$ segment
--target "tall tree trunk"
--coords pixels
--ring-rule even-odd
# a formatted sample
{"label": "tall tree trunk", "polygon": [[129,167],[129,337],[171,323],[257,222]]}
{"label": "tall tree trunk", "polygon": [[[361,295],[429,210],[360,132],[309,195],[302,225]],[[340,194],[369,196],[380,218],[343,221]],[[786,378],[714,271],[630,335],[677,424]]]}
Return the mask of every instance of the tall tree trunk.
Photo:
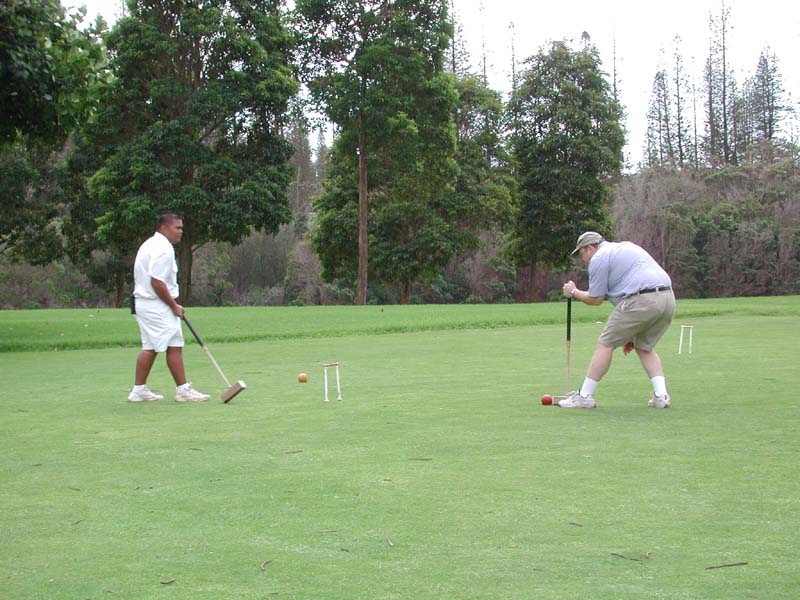
{"label": "tall tree trunk", "polygon": [[535,295],[535,280],[536,266],[532,265],[521,266],[517,268],[517,276],[516,280],[517,286],[515,297],[515,301],[524,303],[531,302]]}
{"label": "tall tree trunk", "polygon": [[191,295],[191,278],[193,258],[193,253],[191,241],[184,232],[184,237],[176,249],[179,268],[178,276],[179,290],[179,294],[178,303],[184,306],[190,305]]}
{"label": "tall tree trunk", "polygon": [[713,56],[709,54],[707,65],[707,82],[706,80],[708,99],[707,97],[708,107],[707,119],[708,135],[707,159],[710,166],[715,167],[719,166],[719,161],[720,157],[718,149],[717,137],[718,139],[717,126],[715,115],[716,108],[714,75],[713,66]]}
{"label": "tall tree trunk", "polygon": [[729,128],[729,117],[730,111],[728,95],[728,88],[729,84],[728,77],[727,50],[727,37],[728,17],[729,11],[723,2],[722,6],[720,39],[721,43],[721,108],[722,124],[723,146],[725,165],[733,164],[735,161],[732,156],[730,139],[731,135]]}
{"label": "tall tree trunk", "polygon": [[124,296],[125,298],[126,279],[125,275],[121,272],[117,272],[114,278],[115,279],[114,298],[114,304],[115,308],[122,308]]}
{"label": "tall tree trunk", "polygon": [[367,300],[368,272],[368,189],[367,172],[366,137],[362,126],[359,126],[358,141],[359,158],[358,162],[359,180],[359,194],[358,271],[357,305],[365,305]]}
{"label": "tall tree trunk", "polygon": [[411,281],[405,281],[401,283],[401,296],[400,303],[403,305],[408,305],[410,300]]}
{"label": "tall tree trunk", "polygon": [[[547,301],[549,293],[553,290],[552,286],[551,275],[548,269],[536,263],[517,267],[516,279],[517,287],[514,297],[514,301],[523,303]],[[574,274],[569,273],[569,276],[574,278]]]}

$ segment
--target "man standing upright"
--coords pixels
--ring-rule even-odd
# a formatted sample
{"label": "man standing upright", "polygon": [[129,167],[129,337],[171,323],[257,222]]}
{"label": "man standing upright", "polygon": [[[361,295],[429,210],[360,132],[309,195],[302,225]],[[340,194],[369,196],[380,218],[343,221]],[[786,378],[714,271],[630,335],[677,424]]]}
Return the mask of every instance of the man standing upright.
{"label": "man standing upright", "polygon": [[625,355],[634,348],[653,386],[653,395],[647,405],[658,408],[668,408],[671,401],[667,389],[661,361],[654,348],[669,327],[675,314],[675,300],[670,277],[648,252],[632,242],[607,242],[599,233],[588,231],[579,236],[573,256],[577,255],[589,270],[589,290],[580,291],[572,280],[563,284],[562,291],[565,297],[570,297],[590,305],[600,305],[606,298],[615,306],[599,339],[582,386],[558,403],[563,408],[595,408],[594,392],[611,365],[613,351],[618,347],[624,347]]}
{"label": "man standing upright", "polygon": [[133,296],[134,310],[141,334],[142,349],[137,358],[135,372],[135,383],[127,399],[132,402],[162,400],[163,396],[152,392],[147,385],[147,380],[158,353],[166,351],[166,362],[176,384],[175,400],[179,402],[207,401],[210,397],[193,389],[191,383],[187,382],[182,354],[184,343],[181,324],[184,308],[176,302],[179,292],[177,277],[178,269],[173,244],[180,242],[183,232],[183,221],[179,216],[169,213],[159,215],[156,232],[139,247],[134,264],[134,291]]}

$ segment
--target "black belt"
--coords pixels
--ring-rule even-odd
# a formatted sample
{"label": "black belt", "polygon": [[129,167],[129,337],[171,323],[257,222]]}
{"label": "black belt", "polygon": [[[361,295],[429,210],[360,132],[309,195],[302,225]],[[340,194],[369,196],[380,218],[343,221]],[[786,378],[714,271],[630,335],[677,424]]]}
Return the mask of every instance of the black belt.
{"label": "black belt", "polygon": [[658,287],[643,289],[626,296],[626,298],[633,296],[650,293],[663,291],[667,291],[671,290],[671,286],[656,286]]}

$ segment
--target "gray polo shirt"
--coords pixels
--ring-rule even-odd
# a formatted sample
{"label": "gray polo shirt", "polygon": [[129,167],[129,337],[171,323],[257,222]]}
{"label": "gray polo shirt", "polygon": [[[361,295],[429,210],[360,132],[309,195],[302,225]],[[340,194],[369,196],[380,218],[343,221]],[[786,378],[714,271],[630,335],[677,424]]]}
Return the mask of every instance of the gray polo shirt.
{"label": "gray polo shirt", "polygon": [[624,298],[641,290],[671,285],[670,277],[648,252],[632,242],[613,242],[603,241],[589,263],[589,294],[594,297],[606,297],[615,306]]}

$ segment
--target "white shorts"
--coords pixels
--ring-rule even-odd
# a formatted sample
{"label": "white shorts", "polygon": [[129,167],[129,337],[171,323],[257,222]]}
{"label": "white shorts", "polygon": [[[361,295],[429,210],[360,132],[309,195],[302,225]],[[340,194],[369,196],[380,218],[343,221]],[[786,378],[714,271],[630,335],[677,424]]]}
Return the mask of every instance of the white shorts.
{"label": "white shorts", "polygon": [[143,350],[152,350],[156,352],[164,352],[169,347],[184,347],[184,341],[180,318],[174,315],[170,307],[159,299],[140,299],[136,298],[136,319],[139,325]]}

